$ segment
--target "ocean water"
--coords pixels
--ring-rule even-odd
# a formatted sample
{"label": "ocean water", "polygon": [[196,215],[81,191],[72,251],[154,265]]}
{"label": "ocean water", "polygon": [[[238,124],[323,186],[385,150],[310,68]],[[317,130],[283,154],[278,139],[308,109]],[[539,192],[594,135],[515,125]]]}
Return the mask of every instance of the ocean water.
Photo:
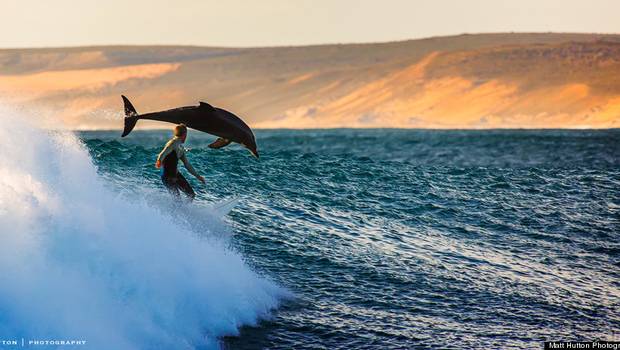
{"label": "ocean water", "polygon": [[[262,159],[256,160],[238,145],[215,151],[206,147],[214,138],[191,132],[187,145],[191,161],[208,179],[205,187],[192,180],[200,201],[207,202],[238,195],[241,201],[227,218],[232,231],[231,245],[253,269],[295,294],[256,326],[242,327],[239,336],[223,338],[223,346],[232,349],[300,349],[475,348],[539,348],[543,340],[565,339],[582,340],[618,338],[620,327],[620,131],[455,131],[357,130],[261,131],[256,132]],[[139,184],[165,191],[152,164],[169,131],[134,132],[126,139],[118,139],[118,132],[88,132],[80,134],[101,174],[116,186],[128,190]]]}
{"label": "ocean water", "polygon": [[[198,194],[195,204],[172,204],[153,165],[157,154],[170,135],[165,131],[135,131],[122,140],[118,131],[78,132],[74,136],[27,129],[8,150],[0,148],[4,160],[0,207],[0,271],[12,284],[0,284],[0,336],[88,337],[95,348],[160,349],[187,348],[268,349],[540,348],[543,340],[620,339],[620,130],[584,131],[546,130],[435,131],[409,130],[258,130],[256,134],[261,157],[258,161],[236,144],[220,150],[207,149],[214,137],[190,131],[187,156],[208,182],[203,186],[187,175]],[[238,196],[237,206],[222,220],[208,208],[210,203]],[[23,156],[24,137],[33,150]],[[6,179],[17,168],[19,177]]]}

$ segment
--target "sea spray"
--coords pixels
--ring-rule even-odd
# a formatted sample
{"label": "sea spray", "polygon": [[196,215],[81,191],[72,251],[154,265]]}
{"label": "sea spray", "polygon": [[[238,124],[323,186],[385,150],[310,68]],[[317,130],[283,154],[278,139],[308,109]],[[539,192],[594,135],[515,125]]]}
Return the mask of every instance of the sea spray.
{"label": "sea spray", "polygon": [[0,274],[0,339],[77,339],[87,341],[87,349],[149,349],[218,347],[218,336],[236,333],[239,325],[255,323],[278,305],[278,301],[286,292],[266,278],[258,275],[245,265],[240,255],[202,237],[209,232],[192,232],[188,225],[178,225],[173,217],[139,199],[129,200],[110,189],[98,175],[88,153],[71,133],[52,133],[34,127],[11,111],[2,110],[0,117]]}

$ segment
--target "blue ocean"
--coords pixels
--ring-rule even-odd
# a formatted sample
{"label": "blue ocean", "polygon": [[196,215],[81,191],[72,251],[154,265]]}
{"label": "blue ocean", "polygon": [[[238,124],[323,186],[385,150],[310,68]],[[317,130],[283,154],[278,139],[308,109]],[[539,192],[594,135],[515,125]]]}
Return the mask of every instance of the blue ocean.
{"label": "blue ocean", "polygon": [[[167,131],[136,131],[121,140],[119,131],[57,133],[27,128],[20,135],[2,133],[3,140],[13,137],[9,148],[0,151],[5,162],[0,189],[0,270],[4,281],[0,289],[0,338],[84,338],[93,349],[470,349],[474,348],[515,349],[542,348],[543,340],[614,340],[620,336],[620,130],[503,130],[465,131],[376,129],[298,130],[257,130],[260,160],[236,144],[216,151],[206,147],[215,138],[191,130],[186,145],[189,160],[207,180],[203,186],[180,167],[198,194],[194,203],[172,201],[161,182],[154,160],[171,133]],[[216,204],[232,199],[233,206],[219,213]]]}

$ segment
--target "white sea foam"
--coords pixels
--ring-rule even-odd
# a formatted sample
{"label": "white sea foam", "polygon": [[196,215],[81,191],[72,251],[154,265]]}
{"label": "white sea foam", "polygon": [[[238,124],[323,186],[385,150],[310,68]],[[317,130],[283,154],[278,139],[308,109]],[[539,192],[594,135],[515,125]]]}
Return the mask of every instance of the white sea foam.
{"label": "white sea foam", "polygon": [[275,307],[286,292],[267,279],[258,275],[247,266],[240,255],[213,241],[204,239],[187,225],[180,225],[169,215],[139,199],[129,201],[109,188],[98,175],[88,153],[71,133],[53,133],[33,127],[5,108],[0,114],[0,339],[84,339],[88,344],[71,348],[106,349],[182,349],[200,346],[218,347],[218,336],[235,333],[241,324],[253,324]]}

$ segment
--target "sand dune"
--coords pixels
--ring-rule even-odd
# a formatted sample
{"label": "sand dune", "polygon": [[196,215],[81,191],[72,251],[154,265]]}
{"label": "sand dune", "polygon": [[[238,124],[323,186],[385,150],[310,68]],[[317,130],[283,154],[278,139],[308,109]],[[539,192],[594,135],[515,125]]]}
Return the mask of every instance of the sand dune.
{"label": "sand dune", "polygon": [[125,66],[109,68],[51,71],[21,75],[4,75],[0,81],[0,93],[5,95],[12,94],[19,97],[39,97],[55,93],[70,91],[92,91],[96,92],[130,79],[152,79],[174,71],[181,65],[177,63],[165,63],[161,64],[149,64]]}
{"label": "sand dune", "polygon": [[[105,47],[14,50],[0,50],[0,99],[49,109],[67,128],[121,128],[121,94],[129,95],[140,112],[196,103],[201,100],[235,111],[255,127],[315,128],[334,127],[472,128],[602,128],[620,127],[620,36],[575,34],[486,34],[424,39],[390,43],[267,48],[134,47]],[[168,127],[167,125],[143,123],[142,127]]]}

